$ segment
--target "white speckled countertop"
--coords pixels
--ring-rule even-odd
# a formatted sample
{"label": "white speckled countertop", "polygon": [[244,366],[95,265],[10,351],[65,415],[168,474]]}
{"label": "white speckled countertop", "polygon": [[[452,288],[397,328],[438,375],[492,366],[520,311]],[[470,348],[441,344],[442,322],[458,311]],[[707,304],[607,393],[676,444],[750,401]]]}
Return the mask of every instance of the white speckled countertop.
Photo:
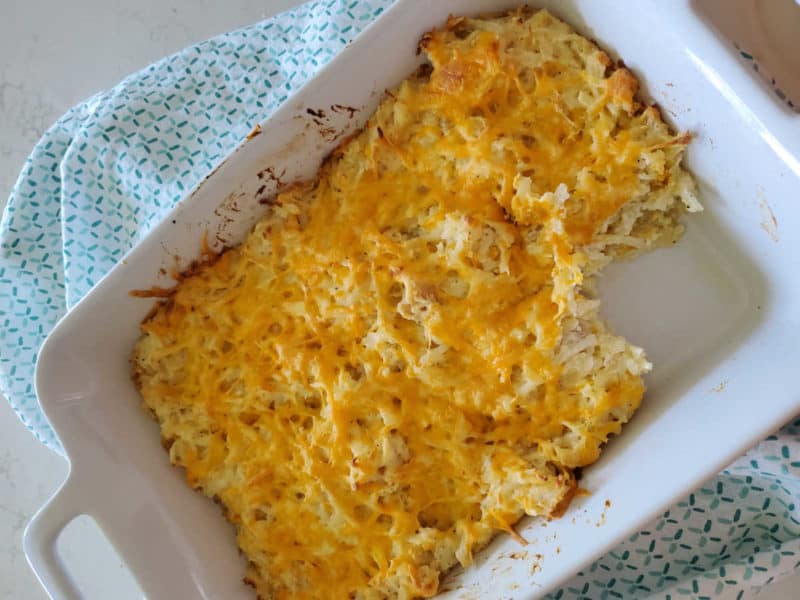
{"label": "white speckled countertop", "polygon": [[[136,3],[119,0],[78,0],[67,4],[44,0],[0,0],[0,204],[2,208],[27,155],[46,128],[71,106],[98,91],[112,86],[124,76],[161,57],[199,40],[253,22],[298,3],[300,0],[230,0],[224,3],[207,0],[140,0]],[[21,600],[46,598],[22,554],[21,541],[24,525],[66,476],[67,462],[40,444],[21,424],[5,401],[0,397],[0,600]],[[78,518],[65,532],[59,546],[64,559],[87,598],[137,598],[142,597],[127,570],[90,520]],[[759,596],[775,600],[793,598],[799,581],[795,577]]]}

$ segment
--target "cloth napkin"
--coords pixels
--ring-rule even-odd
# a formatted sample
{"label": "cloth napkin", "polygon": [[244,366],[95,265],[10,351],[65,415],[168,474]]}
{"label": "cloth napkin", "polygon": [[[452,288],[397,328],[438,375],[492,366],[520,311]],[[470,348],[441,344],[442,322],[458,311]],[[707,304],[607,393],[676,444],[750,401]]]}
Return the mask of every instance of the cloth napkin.
{"label": "cloth napkin", "polygon": [[[0,388],[27,428],[55,452],[63,453],[60,443],[41,411],[32,386],[37,350],[56,322],[209,171],[234,148],[245,135],[313,75],[394,0],[325,0],[310,3],[268,20],[200,43],[150,66],[70,110],[49,129],[30,154],[12,192],[0,228]],[[706,484],[575,577],[549,598],[749,597],[767,584],[800,569],[800,418],[773,435]]]}

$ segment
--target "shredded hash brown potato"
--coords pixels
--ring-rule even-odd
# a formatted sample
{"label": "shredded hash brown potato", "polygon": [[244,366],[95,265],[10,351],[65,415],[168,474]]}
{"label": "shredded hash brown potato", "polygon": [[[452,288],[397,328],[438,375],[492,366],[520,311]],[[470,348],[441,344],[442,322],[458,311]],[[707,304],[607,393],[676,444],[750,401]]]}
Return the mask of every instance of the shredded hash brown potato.
{"label": "shredded hash brown potato", "polygon": [[246,578],[261,598],[415,598],[435,595],[443,573],[458,563],[466,566],[498,531],[517,535],[512,527],[524,515],[555,516],[565,509],[576,488],[573,469],[594,463],[609,436],[618,432],[640,404],[649,365],[642,351],[612,333],[599,317],[592,277],[611,260],[679,238],[681,213],[700,210],[693,180],[679,163],[690,136],[672,134],[655,107],[640,106],[635,76],[551,14],[520,9],[495,19],[451,18],[419,43],[429,63],[388,95],[360,133],[339,146],[314,179],[280,193],[244,243],[188,276],[145,322],[133,356],[134,375],[147,407],[157,418],[172,463],[185,468],[188,484],[221,502],[249,562]]}

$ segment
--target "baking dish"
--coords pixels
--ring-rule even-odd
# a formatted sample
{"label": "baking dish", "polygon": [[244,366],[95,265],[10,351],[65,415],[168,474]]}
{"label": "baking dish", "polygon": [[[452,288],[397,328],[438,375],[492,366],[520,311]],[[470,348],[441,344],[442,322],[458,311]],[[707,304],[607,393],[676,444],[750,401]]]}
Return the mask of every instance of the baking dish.
{"label": "baking dish", "polygon": [[[795,342],[800,324],[793,307],[800,286],[795,277],[800,249],[792,235],[800,221],[793,199],[800,175],[800,130],[797,116],[781,106],[743,69],[687,1],[667,3],[586,2],[539,2],[625,61],[642,78],[646,95],[660,104],[672,124],[695,134],[687,162],[701,181],[705,214],[691,222],[679,246],[610,268],[602,281],[607,316],[617,331],[646,348],[655,366],[644,408],[581,481],[591,495],[579,497],[561,520],[527,522],[520,532],[531,542],[524,548],[502,536],[468,570],[447,580],[443,597],[530,597],[552,588],[799,410],[800,402],[790,383],[800,352]],[[253,593],[240,582],[244,567],[236,551],[233,532],[214,505],[188,488],[159,445],[158,427],[144,414],[130,378],[128,358],[151,302],[129,296],[129,290],[172,285],[167,272],[198,257],[202,235],[219,245],[239,242],[264,207],[259,203],[284,184],[313,176],[322,158],[371,113],[384,91],[414,70],[418,37],[453,13],[486,13],[518,5],[516,1],[400,0],[241,145],[60,322],[40,352],[36,384],[42,407],[60,437],[71,466],[67,481],[32,521],[25,535],[25,552],[47,591],[56,598],[78,595],[54,554],[57,534],[76,514],[88,514],[97,521],[151,598],[249,598]]]}

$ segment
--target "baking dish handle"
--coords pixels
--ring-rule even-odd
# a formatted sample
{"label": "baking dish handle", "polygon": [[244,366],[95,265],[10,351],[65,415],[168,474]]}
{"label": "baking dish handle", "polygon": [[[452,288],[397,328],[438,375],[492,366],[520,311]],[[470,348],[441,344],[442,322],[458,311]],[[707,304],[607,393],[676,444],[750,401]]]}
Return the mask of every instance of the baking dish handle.
{"label": "baking dish handle", "polygon": [[33,517],[24,532],[23,541],[24,552],[31,567],[51,599],[56,600],[79,600],[82,596],[58,554],[56,544],[60,532],[76,517],[84,513],[77,500],[74,478],[70,476],[54,495],[50,499]]}

